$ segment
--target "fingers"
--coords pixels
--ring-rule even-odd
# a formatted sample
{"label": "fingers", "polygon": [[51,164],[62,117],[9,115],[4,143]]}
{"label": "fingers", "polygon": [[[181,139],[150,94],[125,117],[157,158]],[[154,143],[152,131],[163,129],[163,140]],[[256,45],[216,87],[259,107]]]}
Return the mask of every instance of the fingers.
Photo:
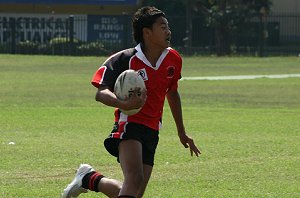
{"label": "fingers", "polygon": [[136,87],[128,96],[125,101],[126,101],[126,105],[127,107],[122,109],[124,109],[127,110],[141,108],[146,103],[147,95],[147,90],[145,89],[141,90],[141,88]]}
{"label": "fingers", "polygon": [[134,95],[145,97],[147,94],[147,89],[145,88],[142,89],[142,91],[140,87],[136,87],[133,92]]}
{"label": "fingers", "polygon": [[194,153],[198,158],[201,153],[199,149],[195,146],[194,148],[190,147],[191,155],[192,157],[193,155]]}
{"label": "fingers", "polygon": [[141,88],[136,87],[133,92],[132,94],[133,95],[131,96],[138,97],[144,101],[146,101],[147,95],[147,89],[145,89],[145,88],[141,90]]}
{"label": "fingers", "polygon": [[142,95],[146,96],[147,94],[147,89],[145,88],[142,90],[141,91]]}
{"label": "fingers", "polygon": [[201,153],[201,152],[194,143],[194,142],[192,138],[188,138],[185,144],[184,142],[183,144],[185,148],[190,148],[191,157],[192,156],[195,154],[198,158],[199,156]]}
{"label": "fingers", "polygon": [[180,140],[182,144],[185,148],[188,148],[189,147],[187,141],[181,140]]}
{"label": "fingers", "polygon": [[190,150],[191,156],[193,156],[195,154],[198,158],[201,153],[201,152],[197,147],[194,142],[194,140],[185,133],[179,133],[178,136],[179,134],[180,141],[185,148],[189,148]]}
{"label": "fingers", "polygon": [[143,106],[144,105],[147,99],[147,89],[144,88],[141,92],[141,98],[143,102]]}
{"label": "fingers", "polygon": [[198,149],[194,143],[195,142],[191,142],[189,145],[190,150],[191,154],[192,157],[194,153],[197,157],[199,157],[199,156],[201,153],[199,149]]}

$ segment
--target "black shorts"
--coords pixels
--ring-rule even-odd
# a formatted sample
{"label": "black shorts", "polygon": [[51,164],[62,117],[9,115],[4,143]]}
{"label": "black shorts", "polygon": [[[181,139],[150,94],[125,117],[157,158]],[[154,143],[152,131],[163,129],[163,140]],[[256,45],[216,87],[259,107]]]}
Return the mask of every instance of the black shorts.
{"label": "black shorts", "polygon": [[146,164],[152,166],[154,165],[154,160],[155,152],[159,139],[159,131],[157,131],[141,124],[124,122],[119,124],[117,123],[116,122],[112,131],[108,137],[104,140],[104,145],[107,151],[112,155],[118,158],[119,156],[119,152],[118,148],[119,144],[122,140],[127,140],[132,139],[137,140],[142,144],[143,164]]}

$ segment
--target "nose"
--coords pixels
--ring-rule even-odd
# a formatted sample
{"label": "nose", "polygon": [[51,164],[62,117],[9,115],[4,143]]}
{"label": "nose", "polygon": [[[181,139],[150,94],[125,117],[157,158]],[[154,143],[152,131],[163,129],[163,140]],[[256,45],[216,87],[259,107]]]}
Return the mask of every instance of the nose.
{"label": "nose", "polygon": [[167,32],[167,33],[169,37],[172,33],[170,29],[168,29]]}

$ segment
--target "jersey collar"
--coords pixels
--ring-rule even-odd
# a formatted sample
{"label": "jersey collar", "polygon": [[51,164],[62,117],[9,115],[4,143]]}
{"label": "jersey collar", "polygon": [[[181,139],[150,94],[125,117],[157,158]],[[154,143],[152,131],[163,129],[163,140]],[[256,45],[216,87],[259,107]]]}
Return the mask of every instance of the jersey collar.
{"label": "jersey collar", "polygon": [[154,70],[158,70],[158,69],[171,48],[169,47],[164,50],[156,63],[155,67],[153,67],[144,54],[141,48],[141,43],[139,44],[134,48],[137,50],[136,56],[138,56],[136,57],[143,61],[146,65],[154,69]]}

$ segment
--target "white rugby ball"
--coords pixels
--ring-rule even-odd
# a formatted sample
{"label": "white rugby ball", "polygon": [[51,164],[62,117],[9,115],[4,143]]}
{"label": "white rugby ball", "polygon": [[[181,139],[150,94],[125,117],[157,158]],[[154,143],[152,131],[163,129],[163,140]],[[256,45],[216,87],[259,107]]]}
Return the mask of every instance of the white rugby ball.
{"label": "white rugby ball", "polygon": [[[115,83],[114,90],[115,95],[120,99],[123,100],[129,99],[132,94],[135,88],[140,88],[140,90],[141,92],[144,88],[145,90],[145,84],[143,79],[142,78],[136,71],[129,69],[130,70],[126,70],[119,75]],[[139,109],[125,110],[120,109],[124,114],[129,115],[133,115],[137,113],[141,110],[141,108],[137,108]],[[140,94],[142,93],[137,93]]]}

